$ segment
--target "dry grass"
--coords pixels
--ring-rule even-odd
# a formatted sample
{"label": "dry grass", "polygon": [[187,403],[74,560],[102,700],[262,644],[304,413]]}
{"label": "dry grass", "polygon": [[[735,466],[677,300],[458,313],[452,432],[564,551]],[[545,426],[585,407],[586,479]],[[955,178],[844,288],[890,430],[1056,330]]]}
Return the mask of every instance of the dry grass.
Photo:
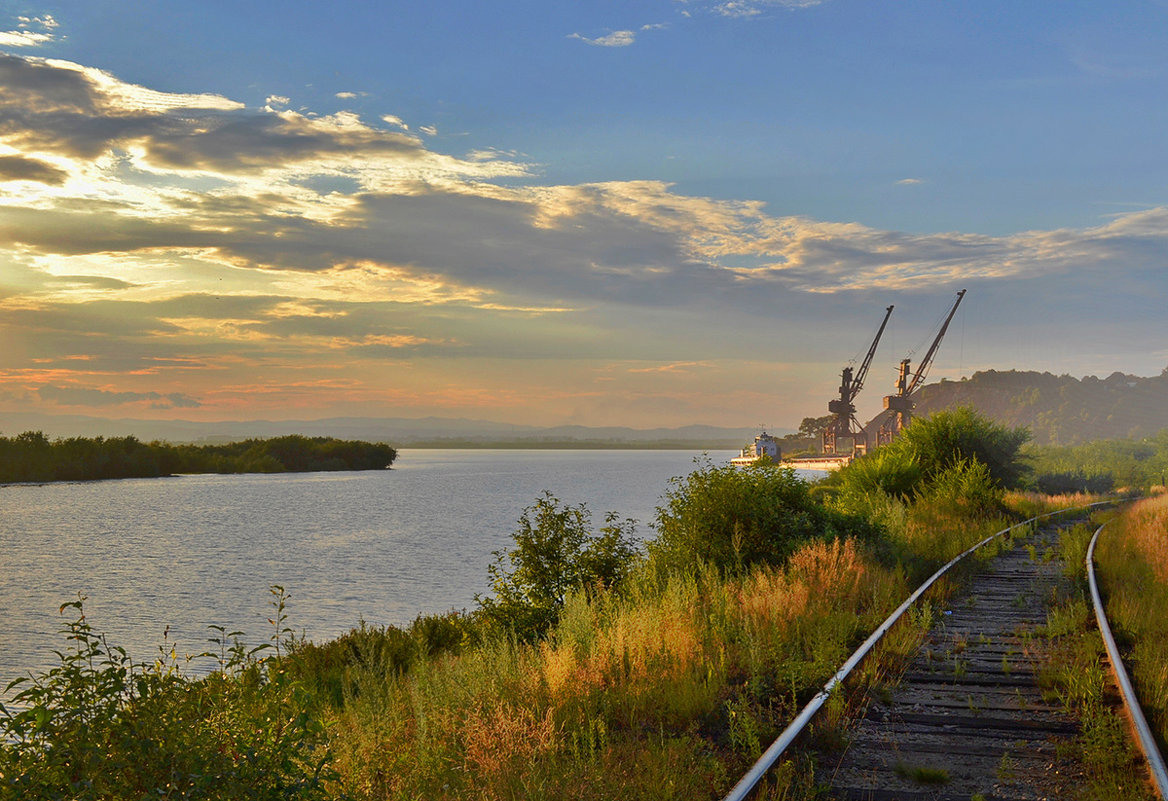
{"label": "dry grass", "polygon": [[670,578],[662,588],[648,574],[634,578],[621,595],[573,596],[548,641],[532,645],[502,642],[422,666],[405,676],[354,675],[346,707],[333,721],[334,745],[345,790],[360,798],[641,797],[711,797],[725,791],[795,712],[797,699],[826,680],[856,644],[908,590],[901,575],[874,565],[854,542],[810,543],[796,553],[784,569],[764,568],[731,580],[709,570]]}
{"label": "dry grass", "polygon": [[1125,660],[1146,715],[1163,748],[1168,744],[1168,495],[1161,494],[1132,504],[1101,535],[1096,552],[1097,569],[1105,598],[1108,617],[1122,646],[1127,646]]}

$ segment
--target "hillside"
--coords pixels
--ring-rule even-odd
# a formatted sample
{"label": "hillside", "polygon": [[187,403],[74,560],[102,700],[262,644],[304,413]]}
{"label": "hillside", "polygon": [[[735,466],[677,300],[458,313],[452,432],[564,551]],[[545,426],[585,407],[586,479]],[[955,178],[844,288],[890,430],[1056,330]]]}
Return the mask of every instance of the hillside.
{"label": "hillside", "polygon": [[[1057,376],[1047,372],[1021,371],[984,371],[959,381],[946,380],[923,387],[915,396],[917,416],[965,405],[971,406],[999,423],[1030,428],[1034,443],[1041,445],[1072,445],[1099,439],[1137,438],[1150,435],[1168,426],[1168,368],[1157,377],[1140,377],[1116,372],[1104,379],[1092,376],[1079,379],[1066,375]],[[869,423],[869,430],[877,430],[883,418],[882,414]]]}

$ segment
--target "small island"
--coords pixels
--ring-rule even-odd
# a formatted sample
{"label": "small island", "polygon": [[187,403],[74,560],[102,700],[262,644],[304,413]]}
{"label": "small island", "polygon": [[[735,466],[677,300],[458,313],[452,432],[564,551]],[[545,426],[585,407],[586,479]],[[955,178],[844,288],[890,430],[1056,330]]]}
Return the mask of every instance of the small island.
{"label": "small island", "polygon": [[396,458],[397,450],[387,444],[296,435],[204,445],[157,442],[143,443],[135,437],[82,437],[50,439],[39,431],[30,431],[11,437],[0,437],[0,483],[14,483],[160,477],[188,473],[263,473],[370,470],[390,468]]}

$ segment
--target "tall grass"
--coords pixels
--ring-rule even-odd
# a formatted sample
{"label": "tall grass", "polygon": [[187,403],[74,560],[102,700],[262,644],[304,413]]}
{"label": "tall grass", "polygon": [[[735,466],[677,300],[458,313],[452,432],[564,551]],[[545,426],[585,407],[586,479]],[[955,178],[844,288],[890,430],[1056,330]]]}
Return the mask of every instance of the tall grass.
{"label": "tall grass", "polygon": [[353,677],[343,708],[333,711],[335,765],[348,792],[366,798],[613,798],[712,797],[725,791],[772,740],[810,693],[827,679],[857,643],[907,591],[903,574],[877,566],[853,541],[813,542],[796,551],[784,568],[761,567],[745,575],[729,576],[709,567],[661,579],[648,568],[632,578],[621,593],[572,594],[548,639],[531,645],[501,639],[458,657],[426,663],[403,675],[367,672]]}
{"label": "tall grass", "polygon": [[1168,745],[1168,495],[1160,495],[1134,503],[1103,531],[1096,550],[1097,570],[1109,620],[1126,655],[1125,660],[1150,725],[1156,734],[1162,750]]}

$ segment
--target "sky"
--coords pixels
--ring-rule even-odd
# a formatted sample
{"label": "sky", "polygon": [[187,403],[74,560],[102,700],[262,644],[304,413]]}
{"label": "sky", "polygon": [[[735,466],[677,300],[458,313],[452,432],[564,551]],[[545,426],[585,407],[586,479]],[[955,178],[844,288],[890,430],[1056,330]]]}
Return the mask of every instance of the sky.
{"label": "sky", "polygon": [[896,306],[858,402],[861,420],[878,412],[902,358],[922,356],[959,289],[968,290],[929,375],[931,380],[1013,369],[1083,375],[1160,374],[1168,356],[1168,2],[852,2],[848,0],[641,0],[368,2],[96,0],[9,2],[0,7],[0,412],[200,421],[442,416],[541,425],[793,427],[825,412],[843,367],[863,359],[888,305]]}

